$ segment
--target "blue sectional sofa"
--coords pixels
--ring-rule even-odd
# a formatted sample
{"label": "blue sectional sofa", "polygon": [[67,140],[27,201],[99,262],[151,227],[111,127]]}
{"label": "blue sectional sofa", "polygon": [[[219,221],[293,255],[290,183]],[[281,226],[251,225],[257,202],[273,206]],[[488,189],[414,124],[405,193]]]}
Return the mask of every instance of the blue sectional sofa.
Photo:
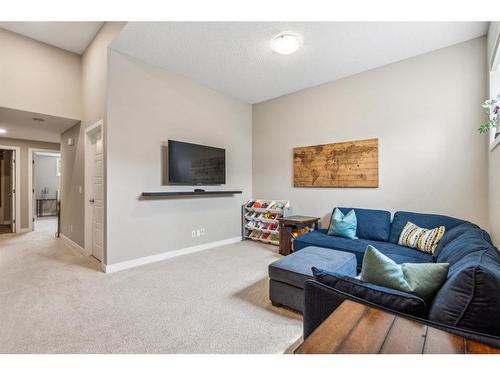
{"label": "blue sectional sofa", "polygon": [[[395,213],[393,219],[388,211],[354,208],[358,221],[357,240],[327,235],[327,230],[321,229],[301,236],[294,241],[295,252],[310,246],[334,249],[355,254],[359,270],[368,244],[372,245],[397,263],[441,262],[450,264],[447,280],[431,302],[417,301],[419,306],[417,310],[396,311],[439,326],[484,334],[498,344],[500,336],[500,254],[486,231],[467,221],[441,215],[416,213],[399,211]],[[351,277],[338,275],[333,284],[327,285],[321,277],[306,281],[304,285],[304,337],[308,336],[330,313],[346,299],[359,301],[394,312],[399,300],[405,303],[409,301],[415,302],[418,297],[386,288],[381,288]],[[433,228],[443,225],[447,229],[433,255],[398,245],[399,236],[404,226],[409,221],[426,228]],[[352,208],[340,208],[345,214]]]}

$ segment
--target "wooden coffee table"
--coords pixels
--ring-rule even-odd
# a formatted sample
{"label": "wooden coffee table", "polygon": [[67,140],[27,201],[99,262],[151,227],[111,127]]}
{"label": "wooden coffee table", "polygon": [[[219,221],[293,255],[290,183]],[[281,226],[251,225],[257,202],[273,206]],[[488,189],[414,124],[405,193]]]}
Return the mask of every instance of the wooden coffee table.
{"label": "wooden coffee table", "polygon": [[295,350],[295,354],[331,354],[335,353],[352,354],[432,354],[500,354],[500,350],[478,342],[414,321],[385,312],[350,300],[346,300]]}

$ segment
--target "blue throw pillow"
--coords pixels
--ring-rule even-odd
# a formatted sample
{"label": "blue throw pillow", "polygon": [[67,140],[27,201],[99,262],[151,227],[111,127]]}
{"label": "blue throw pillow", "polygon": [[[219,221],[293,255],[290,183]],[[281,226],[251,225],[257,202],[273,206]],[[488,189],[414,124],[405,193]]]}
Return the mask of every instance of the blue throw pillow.
{"label": "blue throw pillow", "polygon": [[357,219],[354,210],[349,211],[345,216],[340,209],[335,208],[332,215],[329,229],[328,230],[328,235],[344,237],[352,239],[357,239],[356,235],[357,223]]}

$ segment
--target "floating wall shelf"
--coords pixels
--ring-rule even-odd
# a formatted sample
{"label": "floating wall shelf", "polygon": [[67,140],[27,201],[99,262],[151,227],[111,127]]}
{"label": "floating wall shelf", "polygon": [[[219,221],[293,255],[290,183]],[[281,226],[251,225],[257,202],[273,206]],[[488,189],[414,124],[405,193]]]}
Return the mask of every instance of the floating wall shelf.
{"label": "floating wall shelf", "polygon": [[183,191],[181,192],[144,192],[140,195],[145,198],[150,198],[173,197],[171,198],[186,196],[218,196],[227,195],[242,194],[242,191],[205,191],[201,192],[189,191]]}

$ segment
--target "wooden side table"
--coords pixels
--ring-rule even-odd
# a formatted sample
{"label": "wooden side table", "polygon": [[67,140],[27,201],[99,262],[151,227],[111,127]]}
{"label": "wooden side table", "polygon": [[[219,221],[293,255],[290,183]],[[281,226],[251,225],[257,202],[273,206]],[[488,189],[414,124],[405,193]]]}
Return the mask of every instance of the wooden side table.
{"label": "wooden side table", "polygon": [[489,346],[427,325],[382,311],[350,300],[346,300],[295,350],[294,354],[378,354],[500,354],[500,349]]}
{"label": "wooden side table", "polygon": [[282,255],[289,255],[292,251],[292,243],[293,239],[292,234],[292,230],[307,226],[308,227],[312,227],[315,231],[319,226],[320,217],[316,217],[302,216],[296,215],[294,216],[282,217],[278,219],[279,221],[279,233],[280,235],[279,252]]}

